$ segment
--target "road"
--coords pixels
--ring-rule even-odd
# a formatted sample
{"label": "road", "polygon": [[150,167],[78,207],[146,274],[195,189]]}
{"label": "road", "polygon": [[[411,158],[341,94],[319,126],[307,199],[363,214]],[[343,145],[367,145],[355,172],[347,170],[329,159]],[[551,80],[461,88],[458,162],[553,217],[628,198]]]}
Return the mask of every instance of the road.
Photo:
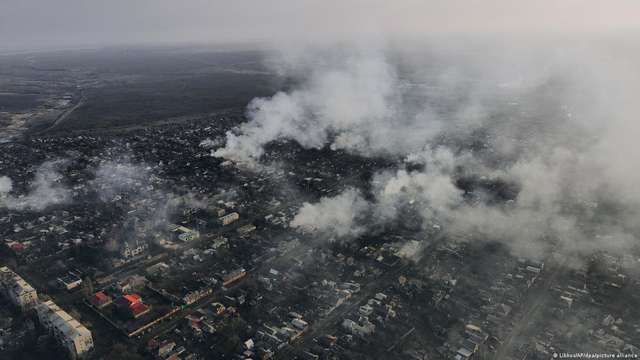
{"label": "road", "polygon": [[379,277],[370,281],[363,286],[358,293],[354,294],[349,300],[338,307],[327,316],[318,320],[317,322],[311,325],[309,330],[305,335],[299,345],[308,345],[316,337],[328,333],[333,333],[337,328],[337,324],[343,320],[348,315],[355,311],[368,300],[373,297],[376,293],[383,291],[389,285],[396,280],[400,275],[404,273],[408,266],[408,263],[386,272]]}
{"label": "road", "polygon": [[535,321],[541,313],[545,306],[551,298],[553,294],[548,291],[555,282],[561,271],[561,267],[552,261],[546,263],[544,276],[542,276],[542,281],[536,283],[525,296],[517,315],[513,319],[515,325],[496,352],[495,357],[496,360],[510,359],[510,354],[513,350],[514,342],[531,331]]}
{"label": "road", "polygon": [[68,109],[58,116],[56,120],[50,126],[40,132],[43,133],[52,130],[56,127],[66,119],[78,108],[84,104],[85,100],[85,95],[81,92],[81,97],[75,105]]}

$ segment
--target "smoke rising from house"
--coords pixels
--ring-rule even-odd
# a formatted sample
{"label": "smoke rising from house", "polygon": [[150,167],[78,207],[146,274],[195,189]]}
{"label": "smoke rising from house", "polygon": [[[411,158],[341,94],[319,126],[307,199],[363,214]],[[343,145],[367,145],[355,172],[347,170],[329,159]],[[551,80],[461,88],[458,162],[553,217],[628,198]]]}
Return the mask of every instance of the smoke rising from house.
{"label": "smoke rising from house", "polygon": [[95,177],[91,184],[98,194],[101,200],[106,202],[112,201],[118,196],[122,194],[128,194],[135,193],[137,189],[142,192],[148,192],[152,190],[150,182],[150,168],[141,165],[137,165],[127,160],[121,161],[102,161],[95,171]]}
{"label": "smoke rising from house", "polygon": [[8,193],[12,190],[13,186],[13,182],[10,178],[6,176],[2,176],[1,178],[0,176],[0,194],[4,194],[3,195]]}
{"label": "smoke rising from house", "polygon": [[[100,200],[106,202],[116,202],[122,197],[126,197],[140,205],[140,209],[144,209],[144,215],[137,224],[142,228],[153,230],[164,229],[174,216],[182,209],[186,207],[197,208],[203,208],[207,206],[206,200],[189,192],[179,194],[165,190],[160,178],[156,175],[152,166],[124,157],[119,159],[102,161],[94,171],[95,177],[90,183],[91,188],[97,193]],[[134,217],[138,214],[134,213]]]}
{"label": "smoke rising from house", "polygon": [[291,227],[309,231],[322,230],[323,234],[333,239],[339,239],[347,237],[355,237],[362,234],[366,229],[358,223],[362,221],[361,218],[369,208],[369,203],[365,201],[357,190],[353,189],[347,189],[338,196],[330,198],[324,198],[315,204],[305,203],[290,223]]}
{"label": "smoke rising from house", "polygon": [[28,184],[26,193],[22,194],[14,194],[10,192],[13,190],[13,181],[7,176],[0,177],[0,207],[4,207],[10,210],[15,210],[22,211],[26,210],[41,211],[51,206],[65,203],[71,200],[71,192],[61,182],[62,176],[59,171],[64,162],[63,160],[57,160],[43,162],[35,171],[33,180]]}
{"label": "smoke rising from house", "polygon": [[[418,149],[424,145],[424,137],[432,133],[428,123],[421,121],[421,114],[404,115],[402,92],[403,83],[381,53],[371,50],[362,50],[354,54],[330,55],[335,62],[323,62],[317,63],[310,59],[301,59],[302,64],[293,64],[288,71],[310,73],[299,87],[288,93],[280,92],[269,98],[259,98],[252,101],[247,110],[251,121],[241,125],[237,132],[228,132],[226,146],[217,150],[214,155],[253,166],[263,153],[264,145],[278,139],[292,139],[306,148],[321,148],[328,145],[333,149],[344,149],[363,154],[404,152]],[[403,128],[415,128],[414,136],[407,138]]]}

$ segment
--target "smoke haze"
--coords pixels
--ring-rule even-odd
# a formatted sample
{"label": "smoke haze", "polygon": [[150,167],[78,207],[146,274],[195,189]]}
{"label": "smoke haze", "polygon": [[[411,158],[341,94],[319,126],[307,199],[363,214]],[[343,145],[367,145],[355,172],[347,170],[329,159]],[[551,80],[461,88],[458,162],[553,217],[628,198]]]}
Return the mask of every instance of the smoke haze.
{"label": "smoke haze", "polygon": [[28,193],[17,195],[9,194],[13,188],[13,183],[11,179],[5,176],[0,177],[0,207],[4,207],[10,210],[26,210],[41,211],[52,205],[62,204],[71,200],[71,192],[60,181],[62,177],[59,171],[60,167],[64,164],[64,160],[46,161],[35,170],[34,178],[28,186]]}
{"label": "smoke haze", "polygon": [[362,234],[365,229],[358,224],[358,217],[362,217],[368,209],[369,205],[361,196],[357,190],[353,189],[347,189],[338,196],[330,198],[324,198],[315,204],[305,203],[290,223],[291,227],[309,231],[314,231],[319,229],[331,239],[339,239],[347,237],[354,237]]}
{"label": "smoke haze", "polygon": [[178,194],[164,189],[160,180],[155,173],[155,169],[147,164],[136,162],[124,156],[118,159],[101,161],[94,171],[95,177],[89,185],[98,195],[99,199],[104,202],[117,202],[120,197],[126,197],[139,204],[146,213],[139,225],[151,229],[164,229],[174,216],[185,207],[196,208],[204,208],[208,205],[206,200],[191,193]]}
{"label": "smoke haze", "polygon": [[[359,237],[379,224],[392,225],[405,220],[407,214],[418,215],[423,229],[439,229],[457,240],[500,240],[520,255],[538,256],[551,247],[578,255],[602,249],[620,252],[637,244],[640,194],[635,187],[640,181],[638,106],[640,49],[638,40],[640,3],[629,0],[607,2],[584,0],[517,2],[504,0],[476,1],[360,1],[196,1],[185,4],[162,0],[127,2],[121,0],[99,3],[69,0],[54,3],[32,0],[9,1],[4,6],[0,19],[0,42],[5,50],[122,44],[187,43],[221,44],[251,42],[272,50],[267,65],[293,85],[271,97],[254,99],[247,107],[248,121],[228,133],[224,145],[210,139],[200,144],[216,156],[259,170],[265,146],[274,141],[291,140],[306,148],[343,150],[366,158],[383,157],[397,160],[396,168],[373,175],[370,193],[349,188],[340,195],[305,204],[291,223],[294,228],[314,229],[329,239]],[[21,199],[13,197],[11,179],[0,179],[0,190],[5,206],[24,206],[36,208],[65,200],[67,195],[48,175],[41,175]],[[119,166],[98,176],[107,179],[114,173],[138,186],[137,170]],[[106,200],[122,190],[117,182],[102,189]],[[410,164],[421,164],[419,171]]]}
{"label": "smoke haze", "polygon": [[[249,121],[227,135],[226,145],[213,154],[251,167],[260,162],[264,146],[272,141],[293,140],[304,147],[341,149],[366,157],[386,156],[405,159],[395,171],[386,171],[373,176],[371,201],[351,188],[333,198],[325,198],[314,204],[304,204],[291,226],[312,227],[331,238],[354,238],[377,224],[402,222],[406,209],[420,216],[425,229],[437,227],[454,239],[502,241],[519,255],[538,257],[551,248],[576,257],[599,250],[621,252],[637,245],[638,229],[635,219],[640,209],[640,199],[633,187],[640,179],[640,151],[634,141],[639,136],[638,107],[633,97],[640,85],[640,79],[632,64],[639,59],[638,47],[628,42],[590,44],[543,40],[506,46],[490,42],[465,48],[439,42],[425,43],[414,52],[387,46],[348,46],[313,48],[305,52],[284,50],[271,61],[275,69],[296,80],[291,90],[255,100],[248,107]],[[511,198],[500,198],[495,191],[504,186],[516,194]],[[421,164],[424,170],[408,170],[407,164]],[[475,185],[464,187],[459,183],[470,178]]]}
{"label": "smoke haze", "polygon": [[4,194],[8,193],[12,190],[13,186],[12,180],[8,177],[7,176],[3,176],[1,177],[0,178],[0,194],[4,195]]}

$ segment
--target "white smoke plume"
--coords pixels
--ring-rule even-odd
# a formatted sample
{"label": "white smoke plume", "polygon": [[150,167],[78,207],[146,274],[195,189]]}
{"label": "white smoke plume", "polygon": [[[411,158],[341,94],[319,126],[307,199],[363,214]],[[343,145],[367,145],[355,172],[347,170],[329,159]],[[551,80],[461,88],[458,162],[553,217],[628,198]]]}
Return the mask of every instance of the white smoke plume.
{"label": "white smoke plume", "polygon": [[0,177],[0,195],[3,195],[9,193],[13,188],[13,184],[12,180],[8,177],[7,176],[4,176]]}
{"label": "white smoke plume", "polygon": [[[539,158],[519,161],[506,169],[494,171],[478,167],[486,180],[505,180],[519,185],[519,191],[516,199],[497,204],[490,204],[479,195],[480,201],[470,201],[456,185],[455,165],[465,165],[470,161],[468,156],[453,157],[449,151],[440,148],[420,155],[412,155],[411,159],[422,158],[427,165],[423,171],[380,172],[373,179],[373,200],[369,202],[351,189],[333,198],[323,199],[315,205],[307,204],[299,211],[304,212],[307,226],[344,238],[353,238],[382,223],[393,223],[402,220],[403,210],[408,208],[422,219],[424,230],[441,229],[453,241],[499,241],[508,245],[517,256],[539,257],[550,250],[575,258],[601,250],[623,253],[638,245],[638,227],[632,219],[638,212],[638,204],[628,201],[612,200],[610,191],[602,189],[611,186],[593,172],[591,177],[584,177],[588,171],[595,171],[593,162],[568,152],[555,152],[550,159],[543,160]],[[344,220],[340,233],[336,232],[332,223],[317,219],[337,214]],[[347,216],[323,205],[328,203],[342,206]],[[358,231],[350,232],[346,225]],[[445,157],[447,161],[434,161]]]}
{"label": "white smoke plume", "polygon": [[[308,79],[298,88],[288,93],[280,92],[269,98],[257,98],[248,105],[249,122],[242,125],[234,132],[228,132],[226,146],[217,150],[213,155],[246,164],[254,164],[263,153],[263,146],[272,141],[282,139],[293,139],[305,148],[321,148],[328,144],[333,149],[346,149],[356,153],[369,154],[373,153],[392,154],[420,149],[433,131],[431,123],[423,121],[424,111],[419,114],[406,114],[402,96],[405,85],[380,51],[361,51],[354,54],[346,54],[342,57],[333,55],[336,63],[305,63],[290,71],[301,72],[309,71]],[[405,128],[413,128],[412,134],[407,134]]]}
{"label": "white smoke plume", "polygon": [[9,209],[22,211],[26,210],[41,211],[51,206],[68,202],[71,198],[71,192],[60,182],[63,176],[59,173],[59,169],[64,163],[63,159],[54,161],[46,161],[37,168],[35,172],[34,178],[28,186],[28,190],[26,194],[15,195],[9,194],[13,187],[13,182],[7,176],[0,178],[0,207],[4,207]]}
{"label": "white smoke plume", "polygon": [[143,163],[137,163],[125,157],[117,161],[113,160],[102,161],[95,171],[95,177],[90,183],[91,187],[96,191],[101,201],[107,202],[116,201],[121,197],[125,196],[143,206],[148,207],[150,215],[141,220],[143,225],[153,229],[164,228],[174,215],[184,208],[188,207],[201,209],[208,206],[207,200],[189,192],[183,194],[179,194],[163,189],[160,179],[154,173],[154,168]]}
{"label": "white smoke plume", "polygon": [[414,240],[410,240],[401,244],[399,249],[397,255],[403,258],[415,261],[421,259],[424,243]]}
{"label": "white smoke plume", "polygon": [[220,141],[221,140],[216,139],[206,138],[200,142],[199,145],[201,147],[205,149],[210,149],[218,147],[221,145],[222,145]]}
{"label": "white smoke plume", "polygon": [[138,191],[142,193],[152,190],[149,186],[151,177],[150,168],[145,166],[134,164],[126,159],[121,161],[105,161],[101,162],[95,172],[95,177],[90,184],[97,192],[101,200],[106,202],[114,200],[119,195],[125,193],[130,193]]}
{"label": "white smoke plume", "polygon": [[361,234],[366,229],[360,226],[358,218],[362,216],[368,209],[370,205],[363,199],[358,191],[354,189],[347,189],[338,196],[331,198],[323,198],[320,202],[313,204],[309,203],[305,203],[290,223],[290,227],[312,232],[320,230],[322,234],[326,235],[332,239],[339,239],[355,237]]}
{"label": "white smoke plume", "polygon": [[412,172],[402,169],[395,172],[383,172],[376,175],[373,180],[376,203],[375,212],[381,220],[395,218],[400,208],[407,205],[420,209],[425,217],[434,217],[440,212],[447,212],[459,203],[462,196],[462,191],[456,187],[451,176],[454,170],[455,160],[453,153],[449,149],[439,148],[433,150],[425,151],[417,155],[412,153],[407,159],[422,162],[427,170],[423,172]]}
{"label": "white smoke plume", "polygon": [[[451,238],[463,240],[497,240],[506,243],[521,256],[539,256],[550,247],[577,256],[599,250],[623,252],[637,245],[640,228],[635,220],[640,213],[640,197],[635,188],[640,181],[639,105],[632,94],[640,93],[640,73],[634,65],[640,58],[640,49],[629,42],[601,40],[594,45],[578,46],[562,43],[511,44],[508,49],[495,46],[458,48],[434,45],[428,51],[396,55],[391,51],[369,50],[336,50],[312,60],[297,55],[282,63],[281,69],[300,81],[291,91],[252,101],[248,109],[249,121],[227,135],[227,144],[214,155],[249,164],[259,162],[265,145],[275,140],[292,140],[309,149],[329,146],[365,156],[402,156],[407,162],[424,164],[424,170],[408,171],[399,163],[399,170],[383,172],[374,176],[370,203],[352,189],[334,198],[320,200],[317,204],[305,204],[292,225],[326,230],[331,236],[353,237],[367,230],[366,213],[378,223],[398,221],[407,209],[420,215],[426,228],[437,225]],[[477,187],[466,195],[457,182],[466,175],[488,184],[511,184],[516,190],[514,199],[497,201],[489,188]],[[345,217],[335,218],[336,206],[345,206]]]}

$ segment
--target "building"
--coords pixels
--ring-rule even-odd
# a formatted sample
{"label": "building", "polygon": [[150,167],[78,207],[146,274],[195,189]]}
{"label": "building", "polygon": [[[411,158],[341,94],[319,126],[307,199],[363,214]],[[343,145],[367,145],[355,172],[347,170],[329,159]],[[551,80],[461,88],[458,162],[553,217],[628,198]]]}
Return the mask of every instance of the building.
{"label": "building", "polygon": [[67,290],[69,291],[79,287],[82,283],[82,281],[77,275],[70,273],[67,274],[57,279],[58,283]]}
{"label": "building", "polygon": [[145,269],[145,271],[148,275],[153,276],[159,276],[169,271],[170,267],[166,263],[162,262],[152,265]]}
{"label": "building", "polygon": [[465,333],[470,340],[475,342],[476,343],[481,344],[485,342],[488,338],[490,336],[479,327],[475,325],[471,324],[467,324],[465,327]]}
{"label": "building", "polygon": [[362,325],[361,325],[354,321],[349,319],[346,319],[342,322],[342,326],[344,330],[351,334],[359,336],[363,338],[368,336],[374,333],[375,329],[375,325],[366,320],[362,321]]}
{"label": "building", "polygon": [[198,231],[187,228],[183,226],[178,226],[174,232],[180,233],[177,236],[179,240],[183,242],[187,242],[197,240],[200,238],[200,234]]}
{"label": "building", "polygon": [[305,321],[299,318],[295,318],[291,320],[291,324],[292,324],[294,328],[300,331],[305,331],[308,327],[308,323]]}
{"label": "building", "polygon": [[165,357],[172,352],[176,345],[176,343],[174,342],[164,341],[158,348],[158,354],[157,352],[158,357],[163,358]]}
{"label": "building", "polygon": [[93,347],[93,341],[91,333],[89,330],[50,300],[39,304],[35,308],[41,325],[49,330],[60,344],[67,350],[69,357],[73,359],[80,358],[87,354]]}
{"label": "building", "polygon": [[242,236],[248,235],[250,233],[256,230],[256,226],[252,224],[248,224],[242,226],[237,229],[238,234]]}
{"label": "building", "polygon": [[470,351],[470,350],[463,347],[462,347],[458,349],[456,353],[455,360],[464,360],[471,359],[472,355],[473,357],[474,352]]}
{"label": "building", "polygon": [[241,269],[236,270],[228,274],[223,277],[223,286],[227,287],[227,286],[232,284],[246,276],[246,272],[245,269],[241,268]]}
{"label": "building", "polygon": [[189,305],[213,293],[212,289],[208,287],[188,292],[185,296],[183,296],[182,300],[184,304]]}
{"label": "building", "polygon": [[230,224],[238,220],[239,220],[240,217],[238,213],[237,212],[233,212],[229,214],[223,216],[218,219],[223,226],[229,225]]}
{"label": "building", "polygon": [[142,302],[142,300],[140,296],[136,294],[127,294],[122,296],[116,300],[116,304],[120,310],[134,318],[137,318],[149,312],[150,311],[150,307]]}
{"label": "building", "polygon": [[118,282],[114,285],[116,289],[122,293],[129,293],[138,291],[143,288],[147,285],[149,281],[146,277],[135,274],[130,276],[129,276],[122,280]]}
{"label": "building", "polygon": [[97,308],[103,308],[112,303],[112,299],[102,291],[98,291],[100,292],[95,293],[90,299],[91,304]]}
{"label": "building", "polygon": [[24,311],[31,308],[37,304],[38,298],[36,290],[21,277],[7,267],[0,267],[0,292],[14,304]]}
{"label": "building", "polygon": [[130,259],[138,256],[145,252],[148,248],[148,245],[146,241],[142,241],[136,238],[134,241],[125,241],[120,251],[121,256],[125,259]]}
{"label": "building", "polygon": [[213,239],[211,247],[215,250],[224,246],[228,247],[228,239],[224,237],[220,236],[214,239]]}

